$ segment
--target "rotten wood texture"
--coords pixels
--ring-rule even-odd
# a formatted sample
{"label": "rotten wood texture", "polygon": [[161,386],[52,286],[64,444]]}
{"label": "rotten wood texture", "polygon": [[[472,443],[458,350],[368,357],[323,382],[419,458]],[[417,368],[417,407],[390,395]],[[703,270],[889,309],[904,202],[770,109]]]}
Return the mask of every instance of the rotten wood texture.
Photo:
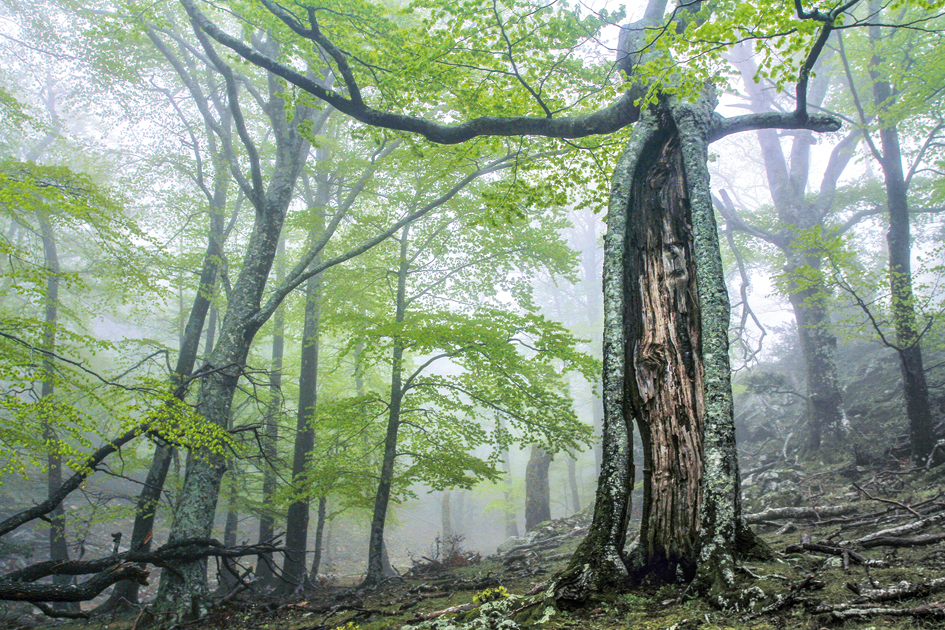
{"label": "rotten wood texture", "polygon": [[699,299],[695,290],[695,265],[692,247],[692,231],[685,172],[678,131],[671,122],[651,137],[637,164],[631,188],[626,273],[634,281],[627,283],[627,335],[625,345],[628,365],[627,396],[632,415],[639,427],[644,453],[644,494],[639,553],[633,564],[642,574],[658,574],[661,579],[675,579],[679,571],[689,580],[694,575],[701,501],[702,463],[703,370],[700,339],[701,333]]}

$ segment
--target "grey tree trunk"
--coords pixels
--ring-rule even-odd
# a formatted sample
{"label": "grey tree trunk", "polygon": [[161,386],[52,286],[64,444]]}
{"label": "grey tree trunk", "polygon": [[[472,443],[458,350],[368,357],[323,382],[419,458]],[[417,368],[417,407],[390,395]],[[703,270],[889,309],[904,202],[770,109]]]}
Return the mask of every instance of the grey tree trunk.
{"label": "grey tree trunk", "polygon": [[[288,507],[286,519],[286,550],[281,579],[280,592],[288,594],[302,586],[306,573],[307,560],[306,555],[309,524],[309,499],[303,487],[308,461],[314,448],[315,434],[315,415],[317,403],[319,348],[322,278],[320,274],[307,280],[299,381],[299,402],[293,460],[292,476],[294,489],[300,493]],[[313,194],[305,178],[306,203],[315,216],[307,241],[314,245],[323,234],[325,227],[325,215],[329,197],[327,173],[319,172],[316,176],[316,186]],[[316,161],[326,160],[324,149],[317,149]],[[316,256],[311,265],[317,265],[322,261]]]}
{"label": "grey tree trunk", "polygon": [[[43,348],[50,353],[55,353],[58,327],[60,278],[61,271],[57,245],[54,231],[45,218],[39,217],[40,233],[45,261],[46,279],[46,291],[44,302]],[[42,434],[47,450],[47,490],[49,498],[55,495],[63,483],[62,462],[58,434],[49,419],[41,418]],[[60,503],[49,513],[49,559],[55,561],[69,561],[69,556],[66,533],[66,521],[64,505]],[[40,399],[50,404],[55,392],[55,368],[53,360],[50,355],[44,355],[42,361],[42,373]],[[73,582],[73,576],[55,575],[52,582],[58,586],[66,586]],[[78,604],[64,604],[57,607],[62,610],[78,611]]]}
{"label": "grey tree trunk", "polygon": [[[278,245],[282,227],[295,184],[308,151],[308,144],[297,131],[308,115],[298,111],[293,121],[288,124],[283,100],[273,95],[268,113],[276,132],[277,143],[275,164],[267,189],[255,188],[250,196],[255,208],[255,221],[239,275],[231,290],[218,341],[207,361],[208,375],[202,379],[196,411],[210,423],[219,427],[226,427],[234,394],[253,339],[262,323],[256,317]],[[169,535],[169,542],[210,536],[225,462],[220,454],[202,450],[189,456],[186,473]],[[208,590],[205,561],[180,563],[174,572],[163,570],[153,612],[166,625],[198,617],[206,610]]]}
{"label": "grey tree trunk", "polygon": [[440,540],[444,543],[454,535],[452,523],[451,494],[449,491],[443,491],[441,498],[441,527]]}
{"label": "grey tree trunk", "polygon": [[[404,349],[396,338],[392,351],[390,401],[387,428],[370,532],[368,555],[368,566],[363,586],[374,586],[384,579],[385,567],[389,562],[384,562],[384,533],[387,511],[389,506],[396,456],[401,407],[404,394],[403,385],[403,355]],[[402,230],[400,238],[400,249],[395,312],[395,321],[399,323],[404,321],[406,313],[406,282],[409,269],[408,249],[409,237],[409,225]]]}
{"label": "grey tree trunk", "polygon": [[315,583],[321,566],[324,532],[326,519],[327,505],[327,501],[326,497],[319,497],[318,502],[317,517],[314,546],[313,555],[309,577],[310,582]]}
{"label": "grey tree trunk", "polygon": [[504,507],[503,512],[505,523],[505,533],[506,537],[518,537],[519,533],[516,507],[512,500],[512,487],[510,454],[506,447],[502,452],[501,456],[504,475],[503,482],[503,487]]}
{"label": "grey tree trunk", "polygon": [[[279,427],[283,404],[282,379],[284,352],[284,332],[285,326],[284,307],[280,306],[273,316],[272,360],[270,376],[270,398],[266,413],[262,443],[263,469],[262,502],[258,539],[260,543],[269,541],[274,537],[276,515],[272,506],[272,499],[277,489],[277,477],[275,473]],[[255,574],[261,587],[268,588],[273,586],[273,558],[271,553],[258,557]],[[285,240],[281,238],[277,255],[276,270],[276,279],[280,284],[285,278]]]}
{"label": "grey tree trunk", "polygon": [[[895,99],[896,95],[890,82],[881,76],[877,68],[887,62],[876,52],[870,63],[874,106],[880,113],[880,139],[881,153],[876,156],[883,171],[889,217],[889,228],[887,234],[892,311],[908,421],[913,464],[925,465],[933,451],[935,444],[931,411],[920,343],[921,334],[915,310],[911,268],[911,240],[908,201],[908,189],[902,165],[902,155],[897,125],[883,121],[883,113]],[[869,30],[870,41],[876,51],[882,48],[882,35],[880,26],[871,26]],[[881,9],[880,4],[874,0],[870,4],[870,10],[878,13]]]}
{"label": "grey tree trunk", "polygon": [[[314,416],[317,403],[317,387],[319,348],[319,330],[321,287],[321,275],[309,279],[307,283],[299,384],[299,405],[293,463],[293,483],[299,492],[305,491],[300,486],[303,482],[309,456],[313,450],[315,437]],[[289,506],[286,519],[286,549],[280,589],[283,594],[289,594],[302,586],[306,571],[306,551],[309,520],[309,498],[297,497]]]}
{"label": "grey tree trunk", "polygon": [[525,493],[525,528],[526,532],[534,530],[538,524],[551,520],[549,470],[552,456],[535,444],[531,448],[530,458],[526,466]]}

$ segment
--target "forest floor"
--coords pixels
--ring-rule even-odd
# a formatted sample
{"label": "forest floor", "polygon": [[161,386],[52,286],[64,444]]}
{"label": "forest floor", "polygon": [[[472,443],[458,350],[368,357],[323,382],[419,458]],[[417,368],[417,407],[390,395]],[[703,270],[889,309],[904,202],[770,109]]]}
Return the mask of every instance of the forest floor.
{"label": "forest floor", "polygon": [[[480,559],[476,554],[442,554],[443,558],[421,559],[410,571],[368,591],[325,583],[318,589],[287,599],[268,599],[255,593],[217,606],[209,616],[186,628],[249,630],[389,630],[420,625],[436,630],[539,627],[557,630],[673,629],[800,629],[843,628],[905,629],[942,627],[945,614],[945,516],[945,465],[927,471],[873,470],[848,464],[821,467],[780,464],[748,471],[743,486],[746,511],[754,529],[775,552],[773,561],[746,561],[737,576],[741,587],[757,595],[748,609],[722,611],[689,595],[684,584],[637,588],[631,592],[609,595],[582,609],[552,613],[540,591],[565,564],[586,530],[588,512],[545,524],[533,538],[505,545],[501,554]],[[143,630],[138,614],[79,622],[53,622],[63,630]]]}

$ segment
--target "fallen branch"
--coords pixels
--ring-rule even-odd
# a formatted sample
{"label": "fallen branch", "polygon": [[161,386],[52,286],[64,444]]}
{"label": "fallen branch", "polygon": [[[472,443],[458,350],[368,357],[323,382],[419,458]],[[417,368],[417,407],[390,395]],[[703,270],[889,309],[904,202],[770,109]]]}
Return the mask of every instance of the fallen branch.
{"label": "fallen branch", "polygon": [[770,508],[758,513],[746,515],[744,520],[748,524],[755,524],[764,521],[779,519],[820,519],[824,517],[832,517],[857,512],[857,507],[850,505],[841,505],[839,506],[824,506],[808,508],[802,507],[792,507]]}
{"label": "fallen branch", "polygon": [[922,515],[917,512],[914,508],[897,501],[872,496],[871,494],[857,484],[852,482],[852,486],[862,493],[870,500],[893,505],[910,512],[917,517],[921,518]]}
{"label": "fallen branch", "polygon": [[0,582],[0,600],[29,602],[34,604],[40,602],[78,602],[91,600],[114,583],[125,580],[130,580],[142,584],[147,584],[146,579],[149,573],[130,562],[123,562],[115,565],[83,583],[76,585],[62,585],[13,582]]}
{"label": "fallen branch", "polygon": [[854,604],[861,604],[867,602],[878,602],[922,597],[926,597],[934,593],[945,590],[945,577],[918,583],[911,583],[903,581],[896,585],[885,589],[868,589],[858,588],[854,591],[860,596],[850,603]]}
{"label": "fallen branch", "polygon": [[423,621],[434,619],[447,614],[452,614],[469,611],[477,607],[477,604],[471,602],[469,603],[463,604],[447,608],[442,610],[429,613],[419,613],[416,615],[416,619]]}
{"label": "fallen branch", "polygon": [[894,537],[906,534],[916,533],[934,524],[945,521],[945,511],[936,514],[930,517],[900,526],[879,531],[852,541],[855,544],[863,545],[872,540],[884,537]]}
{"label": "fallen branch", "polygon": [[828,545],[821,543],[814,543],[806,542],[794,545],[790,545],[785,548],[785,553],[799,553],[805,551],[810,551],[837,556],[847,556],[852,560],[859,564],[867,566],[884,566],[884,562],[877,560],[868,559],[847,547],[843,547]]}
{"label": "fallen branch", "polygon": [[930,534],[913,537],[905,537],[883,536],[876,538],[871,538],[861,543],[864,548],[870,548],[879,546],[900,547],[909,547],[929,545],[945,541],[945,532],[938,534]]}
{"label": "fallen branch", "polygon": [[159,566],[173,560],[190,560],[195,558],[212,556],[227,558],[266,554],[281,551],[280,547],[270,543],[233,547],[226,547],[216,539],[188,539],[173,543],[169,543],[151,552],[127,551],[106,558],[84,561],[47,561],[35,564],[13,572],[0,578],[0,585],[11,583],[29,583],[50,575],[84,575],[106,571],[114,565],[122,562],[147,563]]}
{"label": "fallen branch", "polygon": [[841,621],[854,618],[858,619],[875,616],[913,617],[927,619],[945,619],[945,604],[939,603],[924,604],[914,608],[901,609],[897,608],[877,607],[844,608],[827,606],[822,606],[814,609],[814,613],[823,614],[829,613],[836,620]]}
{"label": "fallen branch", "polygon": [[108,456],[118,451],[121,447],[130,442],[149,429],[149,423],[144,423],[137,426],[115,439],[105,444],[83,462],[79,468],[79,472],[75,473],[60,486],[49,498],[33,507],[22,511],[7,518],[0,522],[0,536],[7,534],[24,524],[49,514],[72,492],[81,486],[84,482]]}

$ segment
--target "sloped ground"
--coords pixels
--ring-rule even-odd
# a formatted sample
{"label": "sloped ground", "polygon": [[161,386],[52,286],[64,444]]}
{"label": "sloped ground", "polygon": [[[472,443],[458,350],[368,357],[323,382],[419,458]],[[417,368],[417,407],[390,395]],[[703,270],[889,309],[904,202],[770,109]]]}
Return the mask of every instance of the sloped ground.
{"label": "sloped ground", "polygon": [[[756,600],[751,609],[719,611],[689,596],[683,584],[609,595],[585,609],[558,613],[547,606],[541,591],[555,572],[562,569],[588,526],[589,511],[546,524],[527,538],[508,540],[499,554],[483,559],[468,555],[421,560],[408,574],[390,580],[377,589],[364,591],[328,585],[289,600],[268,599],[254,594],[219,605],[210,616],[188,627],[279,630],[377,630],[410,627],[436,630],[529,628],[609,630],[620,628],[660,629],[773,628],[942,628],[945,612],[945,465],[928,471],[895,471],[841,463],[830,466],[770,465],[747,474],[744,490],[749,521],[778,555],[773,562],[746,564],[738,577],[744,589],[752,589]],[[63,628],[136,630],[143,624],[134,616],[61,624]],[[6,625],[14,627],[24,622],[7,617]]]}

